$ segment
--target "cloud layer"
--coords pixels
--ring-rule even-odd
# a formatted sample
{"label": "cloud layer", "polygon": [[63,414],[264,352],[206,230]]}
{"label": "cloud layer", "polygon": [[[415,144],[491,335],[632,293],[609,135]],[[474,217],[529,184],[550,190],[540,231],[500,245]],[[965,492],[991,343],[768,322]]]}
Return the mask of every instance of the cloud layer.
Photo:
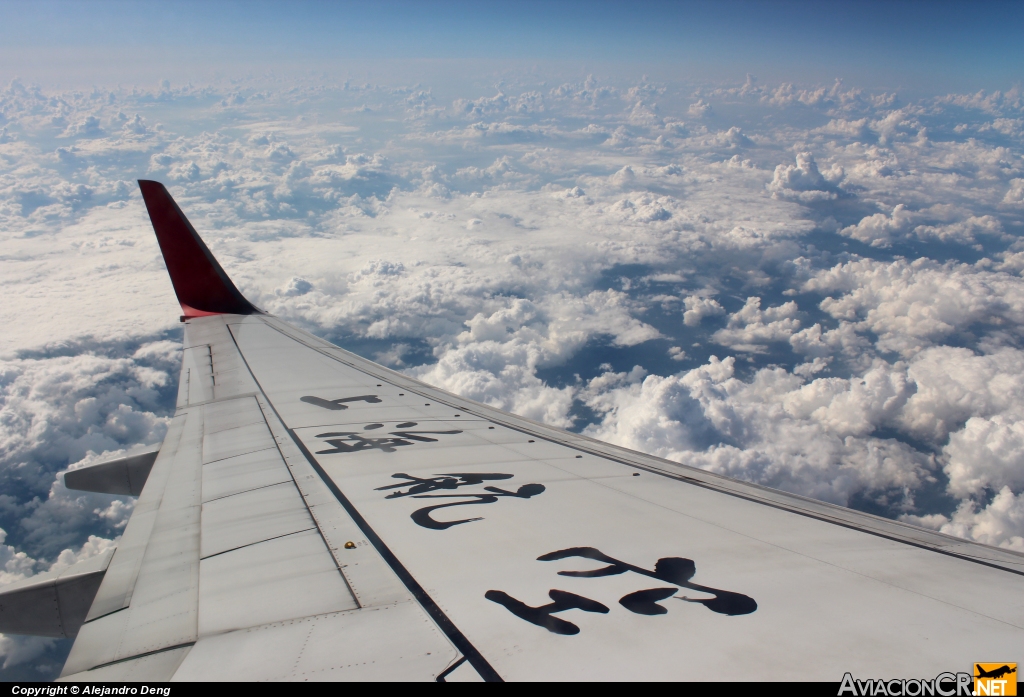
{"label": "cloud layer", "polygon": [[[162,439],[177,380],[177,309],[133,179],[164,180],[244,294],[261,307],[369,357],[485,403],[680,462],[1024,551],[1024,242],[1024,104],[1018,91],[941,96],[915,101],[834,85],[665,85],[648,82],[552,81],[510,76],[491,91],[464,87],[458,98],[441,100],[427,87],[259,81],[60,92],[12,81],[0,94],[0,264],[5,332],[0,337],[1,582],[14,580],[111,545],[131,510],[131,501],[67,492],[56,475],[108,452]],[[5,637],[0,647],[9,667],[54,658],[60,646]]]}

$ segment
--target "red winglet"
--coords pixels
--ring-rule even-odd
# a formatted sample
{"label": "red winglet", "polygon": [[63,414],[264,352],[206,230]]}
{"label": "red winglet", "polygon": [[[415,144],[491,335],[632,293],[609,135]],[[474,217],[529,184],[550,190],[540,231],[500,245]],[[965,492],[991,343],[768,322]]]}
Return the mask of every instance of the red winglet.
{"label": "red winglet", "polygon": [[157,181],[138,180],[178,301],[186,318],[221,314],[252,314],[260,312],[236,288],[163,185]]}

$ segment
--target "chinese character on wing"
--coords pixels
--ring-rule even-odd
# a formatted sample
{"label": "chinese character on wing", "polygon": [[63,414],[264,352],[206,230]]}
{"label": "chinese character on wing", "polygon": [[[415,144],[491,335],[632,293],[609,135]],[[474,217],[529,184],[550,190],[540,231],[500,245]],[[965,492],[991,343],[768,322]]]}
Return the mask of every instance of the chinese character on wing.
{"label": "chinese character on wing", "polygon": [[477,486],[486,481],[506,480],[512,478],[513,474],[497,473],[457,473],[439,474],[429,478],[419,478],[403,473],[395,473],[392,478],[408,480],[407,481],[377,488],[378,491],[410,487],[405,491],[396,491],[385,497],[389,499],[411,496],[417,499],[461,499],[456,501],[442,503],[421,508],[411,514],[412,520],[422,527],[437,530],[444,530],[456,525],[481,520],[481,516],[453,521],[439,521],[430,516],[432,512],[440,509],[466,505],[492,504],[505,497],[528,499],[545,491],[544,485],[534,483],[522,485],[515,491],[510,491],[493,486],[485,486],[480,494],[473,492],[449,494],[434,494],[429,492],[453,490],[466,486]]}
{"label": "chinese character on wing", "polygon": [[326,454],[352,453],[361,451],[378,450],[388,453],[395,452],[398,447],[409,446],[417,442],[438,442],[432,435],[453,435],[462,433],[462,430],[431,431],[427,430],[407,430],[418,425],[417,422],[403,422],[395,426],[398,430],[388,433],[386,437],[367,435],[366,432],[383,428],[384,424],[379,423],[369,424],[363,427],[362,431],[332,432],[317,434],[316,438],[321,438],[333,447],[316,452],[317,455]]}
{"label": "chinese character on wing", "polygon": [[[552,561],[575,557],[598,561],[607,565],[597,569],[585,571],[559,571],[558,575],[579,578],[596,578],[633,572],[675,586],[639,590],[628,594],[619,599],[619,604],[633,613],[652,616],[668,614],[668,609],[658,603],[673,596],[682,601],[701,604],[715,613],[732,616],[750,614],[758,608],[754,599],[742,594],[695,584],[690,581],[697,571],[693,560],[676,557],[659,558],[653,570],[638,567],[606,555],[593,547],[575,547],[546,554],[537,558],[541,561]],[[607,614],[609,609],[598,601],[553,588],[549,593],[552,603],[533,608],[503,591],[491,590],[485,593],[485,598],[501,605],[518,617],[557,634],[572,635],[579,633],[579,627],[564,619],[552,617],[554,613],[575,609],[596,613]],[[706,599],[675,595],[681,587],[714,596]]]}

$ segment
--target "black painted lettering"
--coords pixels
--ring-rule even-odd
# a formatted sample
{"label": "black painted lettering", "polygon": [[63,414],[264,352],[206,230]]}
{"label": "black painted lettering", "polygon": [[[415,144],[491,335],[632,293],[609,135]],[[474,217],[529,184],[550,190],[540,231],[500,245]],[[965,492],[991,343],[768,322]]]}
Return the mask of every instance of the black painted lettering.
{"label": "black painted lettering", "polygon": [[531,607],[502,591],[490,590],[485,593],[485,598],[501,605],[518,617],[556,634],[565,635],[575,635],[579,633],[579,627],[571,622],[552,616],[556,613],[577,609],[587,612],[606,614],[610,609],[598,602],[563,590],[553,589],[549,591],[549,596],[553,602],[539,607]]}
{"label": "black painted lettering", "polygon": [[375,395],[362,395],[353,397],[328,400],[319,397],[311,396],[304,396],[300,398],[300,401],[331,410],[343,410],[347,409],[346,403],[360,401],[368,403],[380,403],[381,399]]}
{"label": "black painted lettering", "polygon": [[557,551],[537,557],[542,561],[551,561],[575,557],[591,559],[608,565],[592,571],[560,571],[559,575],[573,577],[592,578],[632,572],[677,585],[683,588],[709,594],[714,597],[706,599],[696,599],[683,596],[677,598],[687,602],[702,604],[710,610],[717,613],[731,616],[749,614],[757,609],[756,601],[748,596],[742,594],[695,584],[689,580],[696,574],[695,563],[690,559],[674,557],[666,557],[658,560],[653,571],[641,568],[613,558],[606,555],[594,548],[580,547]]}

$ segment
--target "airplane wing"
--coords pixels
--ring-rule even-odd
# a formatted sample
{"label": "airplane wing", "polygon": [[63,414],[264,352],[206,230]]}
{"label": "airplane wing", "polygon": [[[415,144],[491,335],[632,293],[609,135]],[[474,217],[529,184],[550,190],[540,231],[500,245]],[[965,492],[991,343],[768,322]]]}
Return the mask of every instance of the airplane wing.
{"label": "airplane wing", "polygon": [[679,465],[548,426],[453,395],[368,361],[258,310],[239,293],[161,184],[144,181],[140,183],[183,312],[184,348],[176,411],[159,452],[136,454],[68,480],[79,488],[141,493],[113,557],[84,571],[15,588],[25,609],[30,596],[60,616],[50,635],[77,636],[61,678],[65,680],[822,680],[836,682],[847,672],[866,677],[932,677],[943,671],[968,671],[977,660],[1014,660],[1024,644],[1024,556]]}

